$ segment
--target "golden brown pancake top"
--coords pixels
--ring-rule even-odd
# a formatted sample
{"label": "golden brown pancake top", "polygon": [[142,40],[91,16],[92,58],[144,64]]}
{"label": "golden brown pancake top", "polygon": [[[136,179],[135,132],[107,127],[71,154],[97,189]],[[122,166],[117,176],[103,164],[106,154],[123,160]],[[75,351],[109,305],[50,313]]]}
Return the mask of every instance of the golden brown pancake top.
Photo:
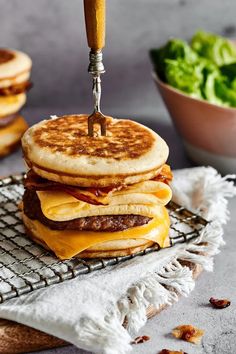
{"label": "golden brown pancake top", "polygon": [[0,49],[0,64],[3,64],[11,60],[15,57],[14,53],[11,52],[5,49]]}
{"label": "golden brown pancake top", "polygon": [[99,127],[95,126],[95,137],[88,137],[87,116],[85,115],[72,115],[70,116],[63,116],[59,118],[50,120],[33,132],[33,139],[36,144],[42,148],[47,148],[52,152],[60,152],[71,157],[81,155],[108,158],[112,158],[117,160],[132,159],[137,159],[146,153],[151,149],[154,142],[154,137],[148,130],[132,121],[128,120],[113,120],[109,117],[107,117],[107,136],[98,136]]}

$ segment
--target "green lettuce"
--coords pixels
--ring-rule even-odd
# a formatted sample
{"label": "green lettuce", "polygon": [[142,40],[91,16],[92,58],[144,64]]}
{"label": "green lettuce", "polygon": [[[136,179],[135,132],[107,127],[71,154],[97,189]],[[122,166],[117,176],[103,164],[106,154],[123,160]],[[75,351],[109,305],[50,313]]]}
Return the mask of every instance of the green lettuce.
{"label": "green lettuce", "polygon": [[221,66],[220,69],[221,73],[225,76],[226,76],[229,81],[231,81],[235,80],[236,76],[236,62],[234,63],[233,63],[226,65]]}
{"label": "green lettuce", "polygon": [[166,45],[160,48],[155,49],[151,49],[150,52],[151,59],[157,72],[159,76],[162,80],[166,80],[166,66],[167,68],[166,61],[168,59],[181,59],[185,61],[193,62],[197,60],[198,56],[184,40],[178,39],[172,39],[168,41]]}
{"label": "green lettuce", "polygon": [[191,42],[191,46],[193,50],[201,56],[210,60],[218,66],[231,63],[236,61],[236,47],[227,39],[218,35],[202,31],[198,31],[192,38]]}
{"label": "green lettuce", "polygon": [[215,87],[217,96],[220,97],[225,104],[226,105],[233,107],[236,107],[236,91],[228,81],[226,77],[221,77],[216,80],[216,84]]}
{"label": "green lettuce", "polygon": [[172,39],[167,42],[165,46],[150,51],[150,55],[155,69],[160,79],[174,87],[184,92],[192,97],[207,100],[208,102],[224,106],[229,106],[236,107],[236,47],[228,40],[220,36],[202,31],[198,31],[193,37],[190,45],[185,41],[181,39]]}
{"label": "green lettuce", "polygon": [[217,95],[215,89],[215,83],[217,78],[221,75],[219,70],[217,66],[213,63],[208,60],[209,59],[203,59],[202,57],[201,62],[204,63],[203,71],[203,80],[201,86],[202,95],[203,99],[204,99],[211,103],[218,104],[222,105],[222,101]]}
{"label": "green lettuce", "polygon": [[230,64],[221,66],[220,69],[221,75],[219,79],[217,80],[216,85],[216,91],[218,96],[221,97],[224,102],[230,106],[235,107],[236,107],[236,63],[232,63]]}
{"label": "green lettuce", "polygon": [[189,63],[188,61],[180,59],[174,60],[167,59],[165,62],[166,64],[166,78],[168,83],[174,87],[183,91],[196,98],[203,98],[201,91],[201,86],[203,79],[203,69],[201,63]]}

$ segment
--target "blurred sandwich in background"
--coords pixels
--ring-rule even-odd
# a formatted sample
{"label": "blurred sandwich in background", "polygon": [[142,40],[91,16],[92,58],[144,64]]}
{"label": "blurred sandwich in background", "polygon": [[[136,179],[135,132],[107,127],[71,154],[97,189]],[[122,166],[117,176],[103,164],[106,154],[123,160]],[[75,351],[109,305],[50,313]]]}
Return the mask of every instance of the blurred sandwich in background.
{"label": "blurred sandwich in background", "polygon": [[17,147],[23,134],[28,127],[26,122],[19,112],[26,102],[26,92],[31,86],[30,77],[32,62],[29,56],[22,52],[10,49],[0,48],[0,157],[7,155]]}

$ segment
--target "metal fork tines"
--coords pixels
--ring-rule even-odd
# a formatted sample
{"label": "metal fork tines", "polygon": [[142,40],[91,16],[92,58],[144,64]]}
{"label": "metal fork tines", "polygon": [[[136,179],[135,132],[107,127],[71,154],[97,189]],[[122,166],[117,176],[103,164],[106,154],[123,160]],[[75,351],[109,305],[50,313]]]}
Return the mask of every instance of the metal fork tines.
{"label": "metal fork tines", "polygon": [[92,114],[88,117],[88,135],[92,137],[94,136],[94,124],[96,124],[100,125],[100,132],[102,136],[106,136],[106,118],[101,112],[100,106],[101,96],[101,74],[105,72],[104,66],[102,60],[102,52],[100,51],[91,51],[89,56],[90,62],[89,66],[88,71],[93,77],[93,90],[94,106],[94,110]]}

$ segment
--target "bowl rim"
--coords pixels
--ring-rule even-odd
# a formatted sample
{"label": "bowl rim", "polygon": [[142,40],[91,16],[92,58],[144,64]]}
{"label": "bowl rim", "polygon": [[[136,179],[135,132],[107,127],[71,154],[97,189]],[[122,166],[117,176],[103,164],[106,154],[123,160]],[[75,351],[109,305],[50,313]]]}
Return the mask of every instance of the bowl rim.
{"label": "bowl rim", "polygon": [[155,82],[159,85],[170,91],[171,91],[179,95],[187,98],[190,100],[198,102],[206,106],[211,107],[217,110],[222,111],[227,111],[235,113],[236,111],[236,107],[225,107],[218,105],[214,103],[211,103],[205,100],[192,97],[188,95],[182,91],[168,84],[161,80],[155,71],[153,69],[152,74],[152,76]]}

